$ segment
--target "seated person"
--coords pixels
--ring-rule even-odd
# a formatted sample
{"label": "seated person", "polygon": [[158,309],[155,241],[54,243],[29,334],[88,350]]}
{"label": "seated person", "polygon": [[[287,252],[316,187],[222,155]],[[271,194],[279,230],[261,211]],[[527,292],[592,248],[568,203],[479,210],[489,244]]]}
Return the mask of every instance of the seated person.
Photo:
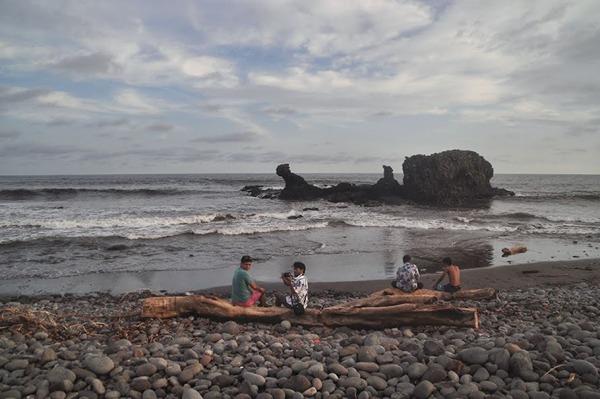
{"label": "seated person", "polygon": [[283,306],[293,308],[295,304],[300,304],[305,310],[308,305],[308,282],[306,276],[305,277],[306,268],[305,264],[301,262],[295,262],[293,265],[293,275],[289,272],[282,274],[282,280],[285,285],[289,287],[290,293],[288,294],[276,294],[276,306]]}
{"label": "seated person", "polygon": [[411,263],[411,256],[406,254],[403,258],[403,265],[399,267],[397,271],[396,278],[391,284],[394,288],[400,289],[405,292],[412,292],[418,289],[423,288],[423,284],[418,280],[420,280],[420,276],[418,268],[415,264]]}
{"label": "seated person", "polygon": [[[443,271],[441,275],[434,285],[434,289],[439,291],[443,291],[452,293],[457,291],[461,289],[460,282],[460,268],[456,265],[453,264],[451,258],[447,257],[442,260]],[[446,275],[448,276],[449,283],[442,286],[441,283]]]}
{"label": "seated person", "polygon": [[260,306],[264,305],[264,295],[265,289],[258,286],[251,277],[248,272],[252,266],[253,259],[250,256],[246,255],[241,258],[240,266],[234,273],[232,284],[232,293],[231,300],[233,304],[238,306],[249,307],[253,306],[258,302]]}

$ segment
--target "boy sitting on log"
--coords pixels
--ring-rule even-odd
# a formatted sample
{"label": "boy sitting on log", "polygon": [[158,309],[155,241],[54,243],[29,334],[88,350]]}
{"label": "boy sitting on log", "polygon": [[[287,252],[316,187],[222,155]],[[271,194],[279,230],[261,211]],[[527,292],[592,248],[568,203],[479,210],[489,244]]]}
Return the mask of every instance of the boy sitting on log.
{"label": "boy sitting on log", "polygon": [[411,293],[417,289],[423,288],[423,284],[419,281],[420,279],[420,274],[418,268],[415,264],[411,263],[411,255],[404,255],[403,260],[403,265],[398,268],[396,280],[391,283],[392,287],[400,289],[405,292]]}
{"label": "boy sitting on log", "polygon": [[282,280],[285,285],[289,287],[290,291],[289,295],[281,294],[276,294],[276,306],[284,306],[293,309],[296,314],[302,314],[308,305],[308,282],[306,276],[305,277],[306,268],[305,264],[301,262],[295,262],[293,265],[293,275],[289,272],[282,274]]}
{"label": "boy sitting on log", "polygon": [[[451,257],[447,257],[442,260],[443,271],[441,275],[434,285],[434,289],[439,291],[443,291],[453,293],[461,289],[460,282],[460,268],[452,263]],[[440,285],[446,275],[448,275],[449,283],[442,286]]]}
{"label": "boy sitting on log", "polygon": [[241,259],[240,266],[234,273],[232,281],[232,295],[231,300],[234,305],[245,307],[249,307],[254,306],[257,302],[261,306],[265,305],[264,296],[265,289],[258,286],[251,277],[248,272],[252,266],[253,259],[249,255],[244,255]]}

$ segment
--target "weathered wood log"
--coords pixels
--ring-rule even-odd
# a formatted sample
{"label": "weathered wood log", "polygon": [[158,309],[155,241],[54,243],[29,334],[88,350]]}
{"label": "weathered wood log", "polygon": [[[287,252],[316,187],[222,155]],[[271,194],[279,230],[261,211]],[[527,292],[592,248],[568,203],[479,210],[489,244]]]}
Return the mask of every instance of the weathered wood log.
{"label": "weathered wood log", "polygon": [[471,299],[487,299],[494,298],[496,294],[496,290],[492,288],[488,288],[461,290],[454,293],[450,293],[426,289],[420,289],[411,293],[407,293],[397,288],[389,288],[372,293],[367,297],[335,306],[339,307],[359,308],[364,307],[380,307],[391,306],[405,303],[422,304],[430,304],[442,300],[448,301],[456,299],[458,300]]}
{"label": "weathered wood log", "polygon": [[322,325],[318,318],[319,312],[314,309],[308,309],[304,315],[296,316],[291,309],[280,307],[246,307],[236,306],[227,300],[209,295],[195,295],[191,296],[156,297],[146,298],[143,303],[142,318],[169,318],[189,314],[219,320],[253,321],[271,323],[275,323],[285,320],[290,320],[302,325],[315,326]]}
{"label": "weathered wood log", "polygon": [[406,304],[384,307],[359,307],[355,308],[335,307],[326,308],[322,310],[308,309],[304,315],[296,316],[290,309],[278,307],[242,307],[232,305],[229,301],[211,296],[195,295],[197,296],[153,297],[144,300],[142,312],[142,317],[149,318],[167,318],[190,314],[213,319],[275,323],[285,320],[289,320],[297,324],[308,326],[322,326],[335,327],[344,326],[358,328],[378,328],[399,327],[409,325],[446,325],[479,328],[477,309],[471,308],[459,308],[449,305],[428,305]]}
{"label": "weathered wood log", "polygon": [[441,325],[479,328],[479,321],[477,308],[458,308],[451,305],[400,304],[392,306],[351,308],[333,307],[324,309],[321,313],[321,319],[324,325],[331,327],[339,327],[343,326],[365,328],[389,328],[405,326],[428,325]]}

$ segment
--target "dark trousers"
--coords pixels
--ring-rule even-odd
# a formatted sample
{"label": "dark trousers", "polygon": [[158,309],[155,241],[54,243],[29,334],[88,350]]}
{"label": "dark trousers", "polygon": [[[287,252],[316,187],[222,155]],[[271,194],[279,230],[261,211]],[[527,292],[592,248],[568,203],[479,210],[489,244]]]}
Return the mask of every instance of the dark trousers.
{"label": "dark trousers", "polygon": [[[394,280],[391,282],[391,286],[394,288],[398,288],[396,282],[397,284],[396,280]],[[421,289],[423,288],[423,284],[420,282],[418,282],[417,285],[417,289]]]}

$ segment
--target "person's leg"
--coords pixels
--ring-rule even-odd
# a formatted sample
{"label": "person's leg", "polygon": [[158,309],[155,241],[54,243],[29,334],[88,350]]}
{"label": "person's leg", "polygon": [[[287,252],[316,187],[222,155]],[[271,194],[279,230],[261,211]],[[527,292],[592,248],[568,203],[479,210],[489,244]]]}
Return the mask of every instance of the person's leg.
{"label": "person's leg", "polygon": [[266,297],[265,293],[261,292],[258,293],[260,294],[257,303],[258,301],[258,306],[265,307],[263,306],[267,306],[266,301]]}
{"label": "person's leg", "polygon": [[443,291],[450,293],[453,293],[458,291],[459,289],[460,291],[460,287],[458,287],[454,286],[449,283],[445,285]]}
{"label": "person's leg", "polygon": [[285,295],[279,292],[275,292],[274,294],[275,298],[275,305],[278,306],[284,306],[285,296]]}
{"label": "person's leg", "polygon": [[423,289],[424,286],[423,283],[419,282],[417,284],[417,289]]}
{"label": "person's leg", "polygon": [[391,281],[391,285],[393,288],[397,288],[397,284],[396,280],[392,280],[394,281]]}
{"label": "person's leg", "polygon": [[259,306],[264,306],[264,296],[262,292],[257,290],[253,290],[251,295],[249,299],[242,305],[240,306],[250,307],[255,305],[259,302]]}

